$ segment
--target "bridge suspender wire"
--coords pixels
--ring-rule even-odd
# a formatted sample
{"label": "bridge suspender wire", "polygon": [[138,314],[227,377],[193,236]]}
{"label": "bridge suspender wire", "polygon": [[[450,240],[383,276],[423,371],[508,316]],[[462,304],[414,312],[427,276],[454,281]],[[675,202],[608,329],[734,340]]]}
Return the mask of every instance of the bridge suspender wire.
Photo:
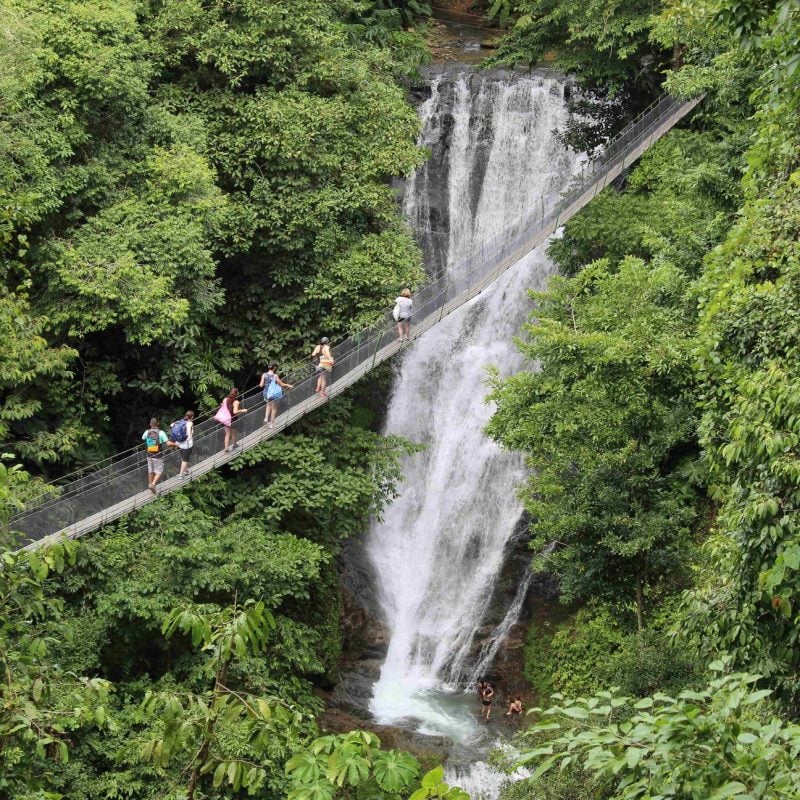
{"label": "bridge suspender wire", "polygon": [[[482,291],[513,264],[543,242],[574,215],[654,143],[702,101],[702,97],[683,102],[664,94],[619,133],[592,164],[592,169],[577,177],[547,213],[539,201],[509,222],[499,233],[480,243],[451,274],[426,283],[415,292],[412,338],[418,338],[442,319]],[[143,506],[157,497],[145,488],[146,454],[141,445],[50,485],[42,495],[28,502],[25,509],[9,519],[9,528],[22,534],[25,549],[39,546],[52,536],[80,537]],[[224,429],[206,414],[195,421],[191,480],[221,466],[268,439],[327,401],[315,393],[316,375],[309,375],[307,363],[284,376],[295,387],[284,395],[273,429],[263,425],[264,401],[258,388],[247,391],[240,400],[249,411],[238,418],[240,448],[230,453],[223,450]],[[336,396],[407,345],[397,340],[391,312],[387,310],[378,322],[332,347],[335,365],[328,389],[329,396]],[[166,478],[159,486],[159,495],[168,493],[188,483],[178,478],[179,452],[168,452],[163,454]]]}

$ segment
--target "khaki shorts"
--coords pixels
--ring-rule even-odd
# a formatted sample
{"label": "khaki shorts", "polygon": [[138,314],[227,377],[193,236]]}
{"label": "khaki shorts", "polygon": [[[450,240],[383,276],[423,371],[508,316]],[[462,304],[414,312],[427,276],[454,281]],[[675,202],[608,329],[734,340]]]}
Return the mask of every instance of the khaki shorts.
{"label": "khaki shorts", "polygon": [[147,459],[148,474],[162,474],[164,467],[164,461],[163,457],[152,457],[148,456]]}

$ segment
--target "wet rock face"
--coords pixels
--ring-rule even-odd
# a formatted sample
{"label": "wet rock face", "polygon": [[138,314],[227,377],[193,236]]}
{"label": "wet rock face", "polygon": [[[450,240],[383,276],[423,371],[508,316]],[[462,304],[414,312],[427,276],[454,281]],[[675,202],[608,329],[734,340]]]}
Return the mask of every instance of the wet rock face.
{"label": "wet rock face", "polygon": [[340,572],[343,599],[341,624],[343,635],[343,654],[339,682],[327,698],[330,707],[366,719],[373,685],[380,675],[380,670],[388,648],[389,635],[385,626],[373,611],[378,607],[373,594],[373,584],[359,548],[349,544],[344,550]]}
{"label": "wet rock face", "polygon": [[344,653],[348,661],[377,658],[381,659],[385,654],[388,646],[389,636],[385,626],[356,599],[352,592],[344,587],[343,594],[343,613],[341,623],[344,636]]}

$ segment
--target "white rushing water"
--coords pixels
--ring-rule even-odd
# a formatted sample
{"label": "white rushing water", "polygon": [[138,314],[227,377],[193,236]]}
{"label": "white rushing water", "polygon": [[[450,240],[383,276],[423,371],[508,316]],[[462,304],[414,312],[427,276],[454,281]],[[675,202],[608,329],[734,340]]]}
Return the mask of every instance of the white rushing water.
{"label": "white rushing water", "polygon": [[[514,491],[524,474],[520,457],[502,450],[482,432],[493,410],[486,402],[486,365],[496,365],[504,376],[518,370],[522,363],[513,341],[532,309],[527,289],[543,289],[552,269],[541,248],[520,261],[485,292],[416,341],[403,358],[384,428],[426,446],[423,451],[406,459],[402,494],[370,529],[365,549],[377,579],[376,594],[391,639],[369,709],[377,721],[388,724],[411,720],[419,732],[445,735],[465,743],[482,734],[471,704],[448,701],[447,693],[464,691],[480,659],[475,641],[522,510]],[[525,208],[553,202],[578,167],[578,159],[560,144],[552,133],[568,119],[560,81],[535,76],[464,73],[433,78],[431,98],[422,105],[423,143],[432,148],[432,159],[408,182],[404,211],[412,225],[441,239],[422,241],[428,254],[452,275],[458,275],[458,262],[474,244],[494,234]],[[524,599],[518,592],[518,602],[502,622],[508,629]]]}

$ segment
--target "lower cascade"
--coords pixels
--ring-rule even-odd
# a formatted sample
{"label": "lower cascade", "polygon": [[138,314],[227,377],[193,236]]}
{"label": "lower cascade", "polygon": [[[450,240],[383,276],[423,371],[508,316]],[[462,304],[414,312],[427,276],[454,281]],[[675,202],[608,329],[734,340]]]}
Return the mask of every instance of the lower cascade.
{"label": "lower cascade", "polygon": [[[521,606],[528,583],[523,581],[495,637],[482,642],[477,639],[522,511],[514,491],[523,474],[520,457],[502,450],[482,432],[493,410],[484,400],[488,392],[486,366],[495,365],[503,375],[519,370],[522,362],[513,342],[532,307],[526,290],[543,288],[553,268],[541,248],[522,259],[487,290],[422,337],[407,351],[397,376],[383,432],[397,434],[424,445],[424,450],[404,460],[405,480],[399,497],[369,532],[364,549],[376,581],[375,596],[390,638],[385,662],[373,690],[370,711],[379,723],[409,725],[421,733],[444,735],[463,745],[485,737],[472,689],[478,670],[486,669],[504,632]],[[431,159],[407,181],[403,211],[418,235],[430,268],[457,277],[461,261],[477,243],[497,232],[522,210],[539,204],[549,208],[581,163],[554,135],[568,121],[564,80],[540,75],[499,72],[479,73],[462,68],[431,74],[430,97],[422,104],[423,144],[431,149]],[[504,710],[498,704],[494,712],[499,720]],[[483,792],[481,786],[473,786],[475,798]],[[484,796],[496,794],[486,786]]]}

